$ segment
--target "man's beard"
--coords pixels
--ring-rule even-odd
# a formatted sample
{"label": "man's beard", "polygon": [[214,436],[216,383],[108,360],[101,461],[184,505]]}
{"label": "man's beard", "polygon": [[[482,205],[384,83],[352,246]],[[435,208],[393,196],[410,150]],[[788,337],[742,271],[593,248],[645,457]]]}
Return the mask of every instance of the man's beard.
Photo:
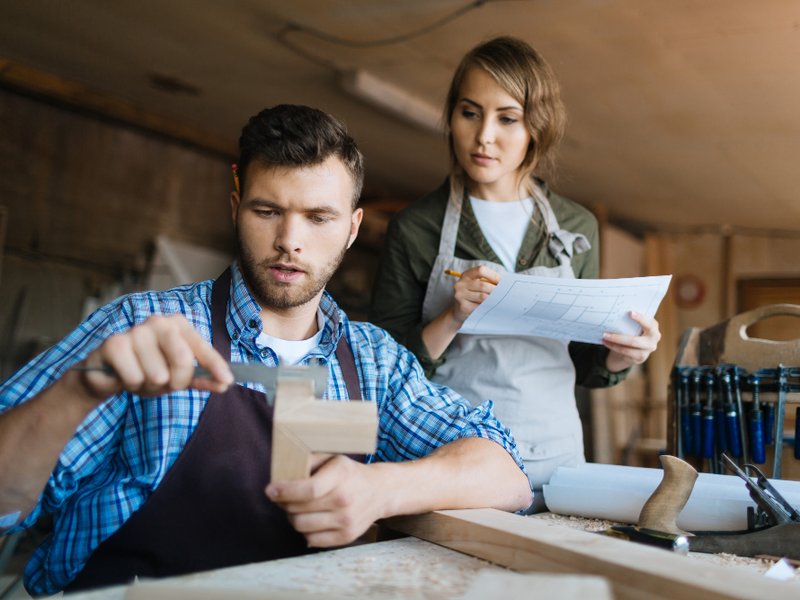
{"label": "man's beard", "polygon": [[[333,275],[341,263],[347,248],[346,243],[337,255],[317,272],[311,269],[309,265],[302,264],[285,254],[266,259],[259,262],[245,246],[237,232],[237,241],[239,252],[239,258],[244,278],[254,296],[262,308],[285,309],[301,306],[309,302],[322,290]],[[288,262],[297,264],[303,268],[306,280],[302,285],[278,283],[271,279],[267,273],[269,266],[279,262]]]}

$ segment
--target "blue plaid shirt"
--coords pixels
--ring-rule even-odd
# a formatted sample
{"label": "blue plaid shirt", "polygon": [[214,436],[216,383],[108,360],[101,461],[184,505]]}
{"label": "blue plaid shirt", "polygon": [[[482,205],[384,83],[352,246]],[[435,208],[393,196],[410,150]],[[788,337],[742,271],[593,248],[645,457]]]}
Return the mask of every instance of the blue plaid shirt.
{"label": "blue plaid shirt", "polygon": [[[36,551],[25,569],[26,588],[35,594],[52,594],[62,589],[78,574],[95,548],[121,527],[158,486],[194,431],[210,393],[187,389],[144,401],[135,394],[124,393],[111,397],[89,414],[62,452],[36,507],[26,519],[11,531],[30,526],[43,514],[55,512],[54,531]],[[450,389],[426,380],[415,357],[383,330],[367,323],[350,322],[326,292],[320,305],[324,325],[319,345],[304,357],[301,364],[316,358],[329,365],[329,384],[325,398],[342,401],[348,396],[344,378],[334,352],[339,339],[343,334],[353,351],[363,399],[378,403],[379,427],[377,450],[369,461],[402,461],[425,456],[443,444],[464,437],[490,438],[507,450],[524,472],[524,466],[509,431],[493,416],[491,401],[472,409],[469,403]],[[73,364],[80,361],[112,334],[123,332],[154,314],[183,314],[206,340],[211,340],[211,293],[213,281],[209,280],[160,292],[146,292],[125,296],[95,312],[72,333],[17,372],[0,387],[0,412],[23,402],[58,380]],[[262,329],[259,306],[245,284],[238,268],[234,263],[226,325],[232,340],[231,355],[232,362],[258,361],[274,366],[278,360],[272,349],[259,347],[255,341]]]}

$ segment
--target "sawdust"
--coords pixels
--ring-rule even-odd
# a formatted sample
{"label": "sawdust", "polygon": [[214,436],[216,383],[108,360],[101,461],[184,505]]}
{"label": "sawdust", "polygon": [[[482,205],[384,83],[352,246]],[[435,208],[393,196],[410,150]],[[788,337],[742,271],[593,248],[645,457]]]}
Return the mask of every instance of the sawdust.
{"label": "sawdust", "polygon": [[[726,553],[711,554],[691,552],[687,555],[694,559],[724,566],[744,568],[759,574],[764,574],[773,566],[778,558],[760,558],[744,557]],[[559,525],[590,532],[604,530],[612,526],[622,524],[617,522],[600,519],[575,516],[562,515],[546,512],[529,516],[547,524]],[[791,581],[800,582],[800,569],[795,569],[794,577]]]}

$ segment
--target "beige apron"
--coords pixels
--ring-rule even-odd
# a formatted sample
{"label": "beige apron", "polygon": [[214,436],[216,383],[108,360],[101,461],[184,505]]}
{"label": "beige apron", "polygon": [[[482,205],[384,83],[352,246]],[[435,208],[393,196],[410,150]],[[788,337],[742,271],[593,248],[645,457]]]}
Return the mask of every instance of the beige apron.
{"label": "beige apron", "polygon": [[[538,489],[547,482],[557,466],[584,463],[582,429],[574,396],[575,373],[566,342],[544,338],[458,334],[449,347],[444,364],[439,367],[432,379],[453,388],[475,405],[489,399],[493,400],[496,415],[513,433],[533,486]],[[501,273],[507,271],[502,265],[490,261],[457,259],[454,255],[463,199],[451,199],[446,209],[438,254],[431,273],[423,305],[423,322],[428,323],[452,303],[454,296],[454,280],[443,273],[446,268],[462,272],[483,264]],[[585,236],[561,229],[546,197],[537,187],[536,197],[549,231],[548,249],[559,262],[559,267],[534,267],[521,272],[529,275],[575,278],[571,263],[572,253],[586,251],[591,247]]]}

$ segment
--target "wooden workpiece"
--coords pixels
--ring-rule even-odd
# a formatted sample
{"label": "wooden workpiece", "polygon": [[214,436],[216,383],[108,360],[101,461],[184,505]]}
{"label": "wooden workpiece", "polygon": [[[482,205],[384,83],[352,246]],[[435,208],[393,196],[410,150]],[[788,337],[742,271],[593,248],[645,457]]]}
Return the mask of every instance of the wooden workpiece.
{"label": "wooden workpiece", "polygon": [[592,533],[544,523],[538,520],[491,509],[437,511],[426,515],[392,518],[387,524],[391,528],[465,553],[517,571],[600,575],[609,580],[615,599],[662,599],[669,600],[702,598],[707,599],[796,599],[800,593],[800,588],[792,583],[774,581],[760,576],[699,561],[664,550]]}
{"label": "wooden workpiece", "polygon": [[378,424],[376,403],[365,401],[325,401],[314,398],[314,381],[302,379],[283,379],[279,378],[277,382],[274,408],[271,477],[272,481],[283,481],[309,477],[312,453],[336,453],[369,454],[375,452]]}

